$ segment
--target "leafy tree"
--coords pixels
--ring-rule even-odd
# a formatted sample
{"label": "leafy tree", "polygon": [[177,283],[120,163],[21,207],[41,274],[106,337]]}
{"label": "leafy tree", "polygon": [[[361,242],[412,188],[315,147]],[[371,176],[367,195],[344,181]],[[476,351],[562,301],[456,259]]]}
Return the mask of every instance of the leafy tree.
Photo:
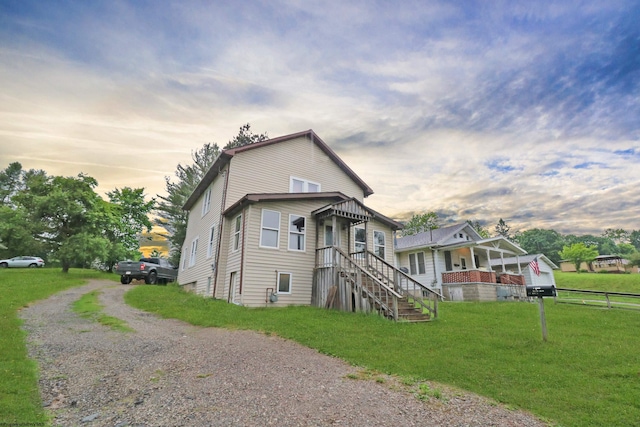
{"label": "leafy tree", "polygon": [[617,243],[625,243],[629,241],[630,234],[623,229],[613,229],[609,228],[603,233],[602,237],[612,240]]}
{"label": "leafy tree", "polygon": [[228,142],[223,148],[224,150],[243,146],[266,140],[268,137],[267,133],[259,134],[254,134],[250,129],[250,124],[248,123],[240,127],[238,135]]}
{"label": "leafy tree", "polygon": [[564,237],[554,230],[542,229],[537,229],[537,228],[521,232],[517,232],[514,237],[515,241],[525,250],[529,253],[533,254],[542,253],[546,255],[550,260],[557,264],[560,262],[559,250],[560,252],[565,244]]}
{"label": "leafy tree", "polygon": [[[25,174],[25,188],[13,197],[13,201],[23,208],[30,221],[40,225],[36,238],[45,244],[54,252],[61,263],[63,272],[68,272],[69,268],[77,262],[84,263],[86,259],[94,259],[104,256],[104,249],[108,244],[108,239],[102,236],[100,226],[104,224],[105,202],[94,192],[97,182],[94,178],[80,173],[77,178],[56,176],[50,177],[43,173]],[[91,237],[91,241],[84,244],[81,240]],[[82,250],[83,252],[81,259],[75,258]],[[103,239],[102,244],[97,241]]]}
{"label": "leafy tree", "polygon": [[115,263],[119,260],[136,258],[140,257],[139,246],[140,238],[144,230],[150,232],[152,224],[148,214],[155,208],[155,199],[145,201],[144,188],[131,189],[129,186],[106,193],[110,202],[105,208],[105,231],[104,235],[110,243],[106,252],[106,257],[101,259],[110,272]]}
{"label": "leafy tree", "polygon": [[612,255],[617,253],[618,249],[616,243],[612,239],[608,237],[598,236],[589,234],[585,235],[579,235],[581,236],[569,235],[565,236],[565,242],[569,245],[577,243],[582,243],[588,246],[594,246],[599,254],[603,254]]}
{"label": "leafy tree", "polygon": [[157,249],[153,249],[150,254],[149,256],[152,257],[161,257],[162,255]]}
{"label": "leafy tree", "polygon": [[501,236],[505,238],[510,240],[513,238],[510,233],[511,228],[510,227],[502,218],[500,218],[494,229],[497,236]]}
{"label": "leafy tree", "polygon": [[628,256],[629,264],[632,266],[636,266],[640,267],[640,252],[636,252]]}
{"label": "leafy tree", "polygon": [[23,188],[23,174],[22,165],[18,162],[13,162],[6,169],[0,172],[0,205],[7,205],[11,203],[11,200],[14,195]]}
{"label": "leafy tree", "polygon": [[640,250],[640,230],[633,230],[629,235],[629,243],[631,243],[639,252]]}
{"label": "leafy tree", "polygon": [[414,235],[423,232],[439,228],[438,219],[437,214],[432,211],[421,214],[414,214],[410,220],[405,224],[401,234],[404,236]]}
{"label": "leafy tree", "polygon": [[[185,165],[178,164],[175,174],[177,181],[173,182],[170,177],[165,177],[165,187],[167,196],[157,195],[158,201],[155,212],[157,217],[153,222],[168,231],[165,237],[169,240],[170,252],[170,261],[175,265],[179,265],[182,245],[186,236],[187,214],[182,208],[190,196],[220,153],[218,145],[214,143],[208,143],[192,154],[193,165]],[[239,134],[227,143],[225,149],[235,148],[267,139],[267,133],[254,135],[250,129],[250,124],[240,126]]]}
{"label": "leafy tree", "polygon": [[578,273],[582,263],[589,263],[595,259],[598,255],[598,252],[595,246],[588,246],[583,243],[576,243],[569,246],[564,246],[562,251],[559,252],[560,258],[568,260],[574,264]]}
{"label": "leafy tree", "polygon": [[490,237],[490,235],[487,229],[482,226],[478,220],[467,220],[467,223],[472,226],[477,233],[483,238],[485,238],[485,239]]}

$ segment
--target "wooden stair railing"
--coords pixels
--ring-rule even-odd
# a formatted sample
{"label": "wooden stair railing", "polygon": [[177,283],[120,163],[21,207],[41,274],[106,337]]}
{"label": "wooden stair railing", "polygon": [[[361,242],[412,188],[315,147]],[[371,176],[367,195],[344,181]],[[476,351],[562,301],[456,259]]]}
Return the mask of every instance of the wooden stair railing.
{"label": "wooden stair railing", "polygon": [[350,257],[355,260],[374,276],[384,283],[399,294],[408,302],[413,304],[413,306],[427,312],[430,318],[436,319],[438,315],[438,301],[444,299],[443,295],[431,288],[417,281],[373,253],[369,251],[363,252],[352,253]]}

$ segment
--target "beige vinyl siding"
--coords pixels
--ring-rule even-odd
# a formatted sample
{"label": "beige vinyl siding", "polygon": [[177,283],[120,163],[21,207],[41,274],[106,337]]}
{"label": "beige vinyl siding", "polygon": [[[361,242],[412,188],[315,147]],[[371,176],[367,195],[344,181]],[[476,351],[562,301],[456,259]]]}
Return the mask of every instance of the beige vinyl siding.
{"label": "beige vinyl siding", "polygon": [[[248,208],[241,211],[242,217],[240,232],[240,240],[238,250],[234,251],[233,246],[236,219],[239,213],[225,219],[226,227],[227,232],[223,236],[222,247],[223,253],[226,254],[224,261],[224,266],[218,273],[218,282],[217,287],[223,292],[219,297],[224,300],[231,302],[230,286],[231,274],[237,272],[237,287],[236,292],[239,293],[242,285],[243,275],[241,271],[241,266],[243,250],[247,251],[242,245],[246,245],[245,238],[246,221],[250,221],[250,213],[251,209]],[[241,298],[236,298],[236,302],[242,302]],[[220,263],[222,266],[222,258]]]}
{"label": "beige vinyl siding", "polygon": [[[374,253],[374,231],[380,231],[384,232],[385,240],[385,256],[384,258],[389,264],[394,265],[395,256],[394,249],[394,232],[384,224],[374,220],[369,222],[367,226],[367,250]],[[365,228],[364,224],[359,224],[351,228],[351,241],[349,247],[349,252],[355,252],[355,228]]]}
{"label": "beige vinyl siding", "polygon": [[[315,258],[316,226],[314,218],[310,217],[310,212],[324,205],[327,201],[296,201],[294,202],[268,202],[253,204],[248,208],[246,233],[244,271],[242,289],[242,304],[251,307],[263,306],[304,305],[310,304]],[[262,209],[281,212],[279,242],[279,249],[260,248],[261,217]],[[305,230],[305,251],[299,251],[289,250],[289,213],[306,217]],[[280,294],[278,303],[265,303],[269,288],[277,289],[277,272],[289,273],[292,275],[291,294]]]}
{"label": "beige vinyl siding", "polygon": [[262,147],[258,149],[236,153],[230,163],[229,187],[226,205],[228,207],[247,194],[256,193],[290,193],[290,177],[294,177],[320,183],[322,192],[338,191],[362,201],[364,196],[363,190],[322,151],[311,140],[304,138],[296,139]]}
{"label": "beige vinyl siding", "polygon": [[217,248],[217,236],[214,248],[214,254],[211,258],[207,258],[207,247],[211,225],[216,225],[216,236],[219,232],[219,227],[220,215],[222,207],[222,198],[224,183],[224,174],[219,174],[211,185],[211,195],[210,210],[202,217],[202,209],[205,198],[203,194],[190,211],[185,240],[183,244],[182,255],[190,256],[191,244],[194,238],[199,238],[195,265],[190,267],[187,259],[186,269],[179,268],[178,283],[182,285],[191,283],[195,283],[195,292],[202,295],[206,294],[208,278],[213,275],[212,265],[215,260],[215,251]]}

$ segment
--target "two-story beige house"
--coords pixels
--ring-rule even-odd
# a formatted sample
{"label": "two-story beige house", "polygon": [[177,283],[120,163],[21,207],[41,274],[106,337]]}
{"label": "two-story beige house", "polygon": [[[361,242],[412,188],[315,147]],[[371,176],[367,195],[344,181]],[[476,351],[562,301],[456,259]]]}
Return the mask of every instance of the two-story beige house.
{"label": "two-story beige house", "polygon": [[188,214],[188,224],[179,267],[178,284],[199,294],[251,307],[295,305],[311,305],[357,311],[376,311],[395,320],[402,316],[403,304],[415,306],[414,300],[427,296],[424,311],[427,317],[435,315],[437,295],[394,268],[394,237],[401,224],[365,206],[362,201],[374,191],[334,153],[334,151],[311,130],[222,151],[184,206]]}

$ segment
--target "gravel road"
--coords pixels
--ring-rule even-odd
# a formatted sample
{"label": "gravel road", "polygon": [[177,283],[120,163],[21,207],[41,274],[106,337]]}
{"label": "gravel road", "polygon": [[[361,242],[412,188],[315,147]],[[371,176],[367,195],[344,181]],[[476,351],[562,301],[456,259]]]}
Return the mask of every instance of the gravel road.
{"label": "gravel road", "polygon": [[[377,375],[372,379],[351,379],[366,377],[360,369],[287,340],[254,332],[195,327],[179,321],[163,319],[127,306],[123,300],[123,293],[132,287],[94,280],[87,285],[62,292],[22,310],[21,314],[28,337],[29,354],[39,364],[42,401],[55,426],[327,426],[542,426],[546,424],[527,413],[509,410],[483,398],[430,383],[432,390],[440,390],[442,398],[416,399],[415,388],[401,384],[392,378]],[[100,290],[105,313],[125,321],[136,331],[130,333],[116,332],[91,320],[81,318],[71,311],[71,304],[83,294],[93,290]]]}

